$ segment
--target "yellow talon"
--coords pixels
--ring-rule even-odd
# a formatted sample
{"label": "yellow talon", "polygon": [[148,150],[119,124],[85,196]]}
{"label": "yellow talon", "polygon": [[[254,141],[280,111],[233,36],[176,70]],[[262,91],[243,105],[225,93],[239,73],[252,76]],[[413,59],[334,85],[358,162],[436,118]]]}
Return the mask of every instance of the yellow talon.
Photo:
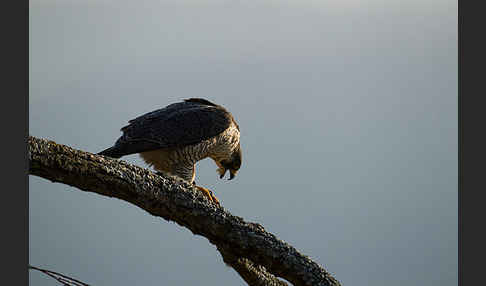
{"label": "yellow talon", "polygon": [[203,187],[197,186],[196,187],[197,189],[203,192],[204,195],[211,201],[219,205],[219,200],[213,194],[210,190]]}

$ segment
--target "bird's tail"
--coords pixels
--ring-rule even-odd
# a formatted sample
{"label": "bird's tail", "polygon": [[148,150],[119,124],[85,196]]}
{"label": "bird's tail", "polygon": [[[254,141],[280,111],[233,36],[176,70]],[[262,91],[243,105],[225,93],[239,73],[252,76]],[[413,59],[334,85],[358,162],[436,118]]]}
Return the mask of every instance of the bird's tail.
{"label": "bird's tail", "polygon": [[108,148],[96,154],[101,155],[102,155],[114,158],[119,158],[126,154],[121,150],[115,146]]}

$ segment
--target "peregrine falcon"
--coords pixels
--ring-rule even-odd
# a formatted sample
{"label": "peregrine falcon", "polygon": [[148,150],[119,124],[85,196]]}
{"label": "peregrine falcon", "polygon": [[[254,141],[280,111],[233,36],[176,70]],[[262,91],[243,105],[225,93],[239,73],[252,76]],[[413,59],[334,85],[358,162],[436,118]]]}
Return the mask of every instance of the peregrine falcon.
{"label": "peregrine falcon", "polygon": [[[229,170],[229,180],[234,178],[241,166],[242,154],[240,146],[240,132],[239,127],[231,113],[221,106],[201,98],[190,98],[180,102],[171,104],[163,108],[147,113],[129,121],[129,124],[121,129],[123,134],[112,147],[98,153],[98,154],[116,158],[131,154],[139,153],[143,160],[157,171],[177,176],[194,184],[195,174],[195,164],[199,161],[208,157],[214,160],[218,167],[217,171],[221,179]],[[199,190],[212,201],[219,204],[219,200],[207,189],[196,185]]]}

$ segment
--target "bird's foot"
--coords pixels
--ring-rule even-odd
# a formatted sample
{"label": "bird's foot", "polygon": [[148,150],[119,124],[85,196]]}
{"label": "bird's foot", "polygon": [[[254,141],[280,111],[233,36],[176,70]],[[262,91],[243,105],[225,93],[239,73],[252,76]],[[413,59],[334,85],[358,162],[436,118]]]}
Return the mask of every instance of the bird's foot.
{"label": "bird's foot", "polygon": [[196,188],[200,191],[211,201],[217,204],[218,205],[220,205],[219,201],[209,189],[195,185]]}

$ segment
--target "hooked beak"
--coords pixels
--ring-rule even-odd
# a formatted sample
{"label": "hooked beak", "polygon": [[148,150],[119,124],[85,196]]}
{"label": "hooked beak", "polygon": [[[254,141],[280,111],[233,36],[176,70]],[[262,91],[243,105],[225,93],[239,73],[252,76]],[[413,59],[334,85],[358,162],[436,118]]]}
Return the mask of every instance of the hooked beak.
{"label": "hooked beak", "polygon": [[[220,179],[222,179],[225,175],[228,170],[229,169],[220,168],[219,167],[218,172],[220,175]],[[231,170],[229,170],[230,174],[230,176],[228,180],[232,180],[236,175],[237,171]]]}

